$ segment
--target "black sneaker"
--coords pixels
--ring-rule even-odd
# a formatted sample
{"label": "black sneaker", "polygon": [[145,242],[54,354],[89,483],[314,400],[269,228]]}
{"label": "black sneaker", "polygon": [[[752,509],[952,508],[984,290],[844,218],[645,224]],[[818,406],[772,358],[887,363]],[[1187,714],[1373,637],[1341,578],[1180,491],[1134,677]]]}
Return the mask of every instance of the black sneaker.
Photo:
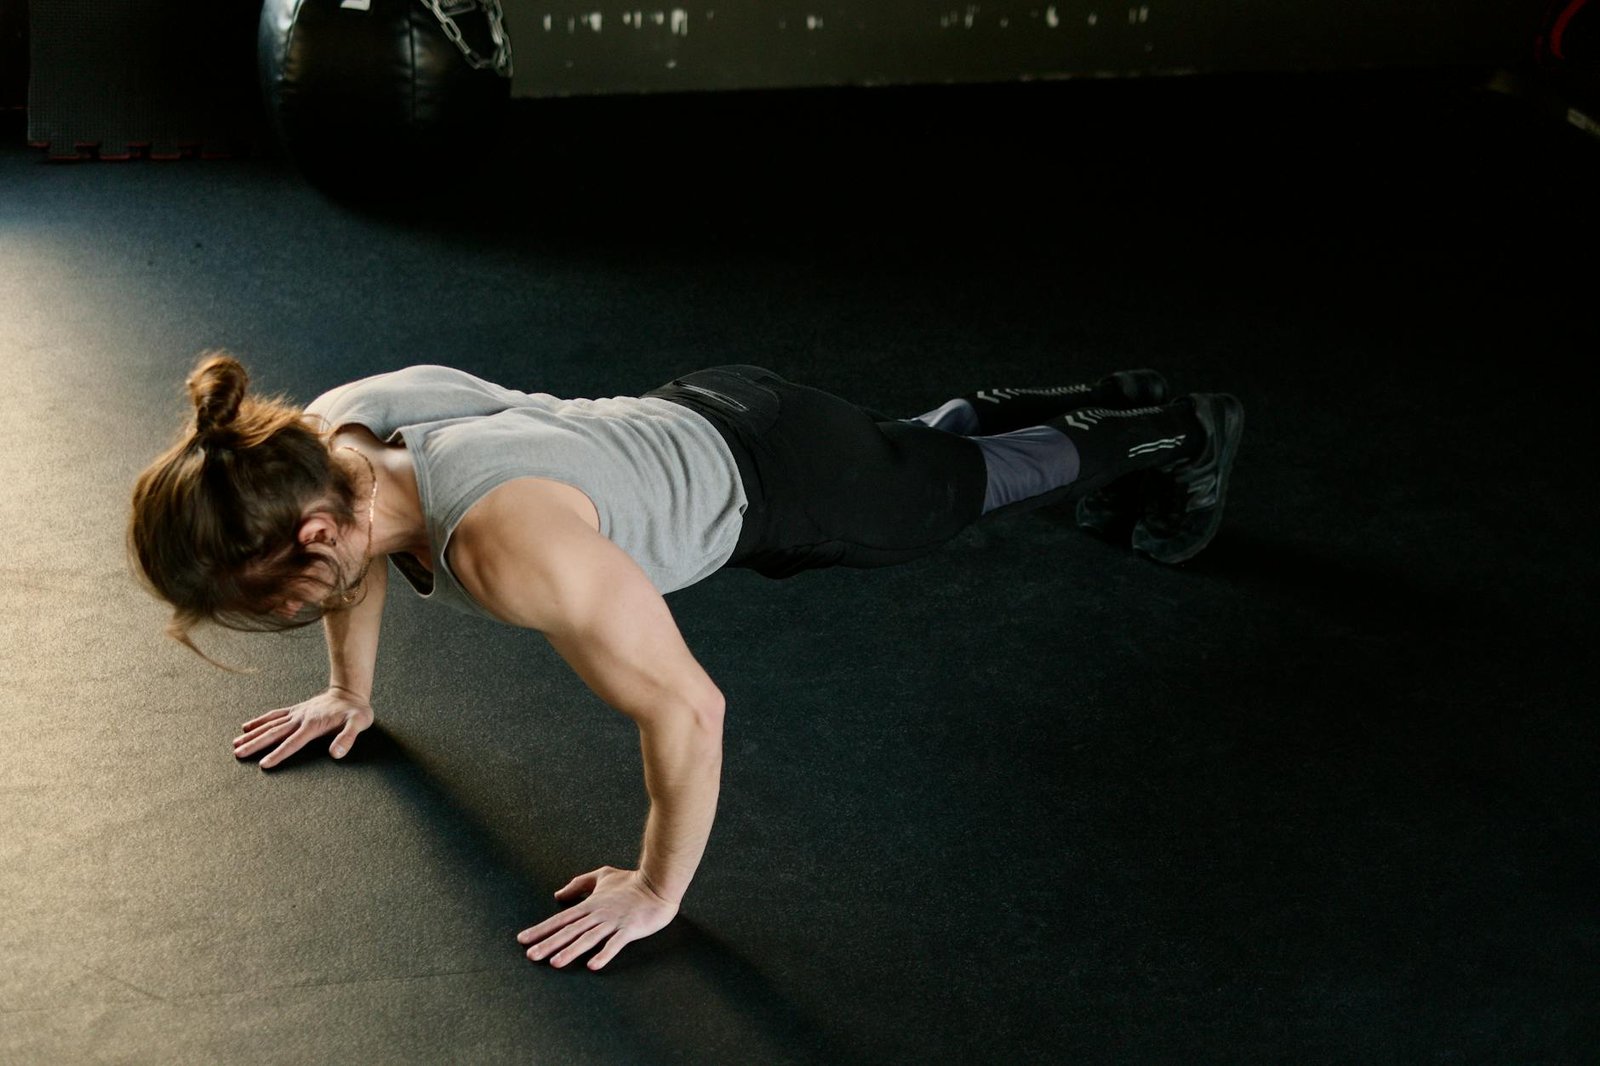
{"label": "black sneaker", "polygon": [[[1147,472],[1141,472],[1115,481],[1078,499],[1076,505],[1076,519],[1078,526],[1110,539],[1126,541],[1142,510]],[[1168,382],[1158,371],[1147,369],[1113,372],[1098,383],[1116,382],[1132,407],[1157,406],[1165,403],[1169,392]]]}
{"label": "black sneaker", "polygon": [[1121,390],[1128,402],[1129,407],[1157,406],[1165,403],[1169,390],[1168,383],[1162,374],[1152,369],[1136,369],[1115,372],[1104,377],[1097,384],[1115,383]]}
{"label": "black sneaker", "polygon": [[1144,482],[1144,516],[1137,521],[1132,532],[1132,547],[1159,562],[1172,565],[1190,559],[1207,545],[1220,527],[1230,472],[1238,451],[1244,426],[1244,407],[1238,399],[1228,394],[1194,394],[1190,398],[1207,437],[1200,456],[1165,468]]}
{"label": "black sneaker", "polygon": [[965,397],[976,408],[981,407],[980,422],[983,435],[997,434],[1038,425],[1045,425],[1067,413],[1086,407],[1135,408],[1163,403],[1169,391],[1166,379],[1158,372],[1149,368],[1113,372],[1090,384],[1049,387],[1002,387],[980,390]]}

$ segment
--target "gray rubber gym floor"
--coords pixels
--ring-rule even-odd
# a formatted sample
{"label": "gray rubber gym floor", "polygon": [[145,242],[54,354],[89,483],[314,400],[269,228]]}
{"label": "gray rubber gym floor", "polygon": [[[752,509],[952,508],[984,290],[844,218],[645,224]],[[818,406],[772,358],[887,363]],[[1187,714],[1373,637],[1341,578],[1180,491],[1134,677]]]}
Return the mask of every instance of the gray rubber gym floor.
{"label": "gray rubber gym floor", "polygon": [[[11,126],[0,154],[0,497],[9,553],[0,587],[0,1060],[9,1063],[927,1063],[1571,1063],[1592,1061],[1597,1044],[1595,601],[1594,270],[1600,143],[1453,75],[1359,75],[522,104],[490,173],[374,207],[322,196],[281,159],[47,166]],[[698,366],[751,361],[895,414],[912,414],[979,386],[1072,384],[1127,366],[1158,367],[1183,391],[1234,391],[1250,413],[1223,534],[1193,563],[1165,569],[1078,531],[1064,507],[979,524],[931,558],[891,570],[814,572],[783,583],[731,571],[669,598],[686,639],[729,698],[721,813],[679,920],[596,974],[528,963],[512,935],[554,911],[553,890],[595,865],[633,863],[646,808],[636,732],[584,689],[539,636],[428,608],[396,584],[385,620],[372,729],[340,765],[319,744],[271,774],[231,756],[242,721],[312,694],[326,681],[322,636],[201,638],[216,655],[259,672],[223,675],[160,635],[166,615],[129,576],[122,540],[131,480],[180,428],[183,373],[213,346],[239,354],[262,388],[305,401],[338,382],[416,362],[449,363],[503,384],[575,397],[636,393]]]}

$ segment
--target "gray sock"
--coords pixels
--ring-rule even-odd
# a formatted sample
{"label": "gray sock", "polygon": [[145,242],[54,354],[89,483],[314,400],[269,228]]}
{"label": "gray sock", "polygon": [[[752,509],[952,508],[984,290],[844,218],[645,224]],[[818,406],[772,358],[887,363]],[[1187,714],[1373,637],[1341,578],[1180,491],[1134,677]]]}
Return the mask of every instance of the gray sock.
{"label": "gray sock", "polygon": [[1065,434],[1051,427],[1038,425],[989,436],[975,436],[980,430],[979,414],[967,399],[957,397],[934,410],[904,421],[921,423],[935,429],[966,436],[979,446],[985,460],[987,479],[983,513],[1062,487],[1077,479],[1080,464],[1077,448]]}
{"label": "gray sock", "polygon": [[969,437],[982,451],[986,465],[987,483],[983,510],[984,514],[1011,503],[1030,498],[1072,483],[1079,476],[1080,460],[1076,446],[1064,433],[1047,426],[1034,426],[998,435]]}

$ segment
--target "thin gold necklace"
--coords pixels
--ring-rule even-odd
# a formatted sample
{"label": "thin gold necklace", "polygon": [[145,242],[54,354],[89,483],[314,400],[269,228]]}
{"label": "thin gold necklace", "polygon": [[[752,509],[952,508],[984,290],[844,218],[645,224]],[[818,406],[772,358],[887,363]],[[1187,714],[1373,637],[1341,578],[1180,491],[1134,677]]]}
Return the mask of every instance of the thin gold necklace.
{"label": "thin gold necklace", "polygon": [[359,588],[364,581],[372,561],[371,551],[373,540],[375,506],[378,484],[375,469],[369,458],[358,449],[351,446],[341,446],[335,450],[349,450],[355,452],[367,464],[372,480],[372,488],[369,500],[369,513],[368,546],[365,560],[354,582],[350,584],[340,598],[346,606],[354,601],[354,589]]}

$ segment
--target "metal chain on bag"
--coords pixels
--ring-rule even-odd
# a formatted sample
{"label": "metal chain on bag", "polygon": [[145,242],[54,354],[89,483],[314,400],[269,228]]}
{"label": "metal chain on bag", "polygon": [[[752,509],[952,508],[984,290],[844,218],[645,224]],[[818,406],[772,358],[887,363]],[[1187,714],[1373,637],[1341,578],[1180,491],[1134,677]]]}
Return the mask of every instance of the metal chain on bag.
{"label": "metal chain on bag", "polygon": [[[475,70],[492,67],[499,76],[508,78],[512,76],[513,68],[510,37],[503,29],[503,14],[500,0],[420,0],[435,16],[447,37],[456,44],[470,66]],[[486,14],[495,50],[492,57],[479,56],[465,39],[455,20],[456,16],[479,10]]]}

